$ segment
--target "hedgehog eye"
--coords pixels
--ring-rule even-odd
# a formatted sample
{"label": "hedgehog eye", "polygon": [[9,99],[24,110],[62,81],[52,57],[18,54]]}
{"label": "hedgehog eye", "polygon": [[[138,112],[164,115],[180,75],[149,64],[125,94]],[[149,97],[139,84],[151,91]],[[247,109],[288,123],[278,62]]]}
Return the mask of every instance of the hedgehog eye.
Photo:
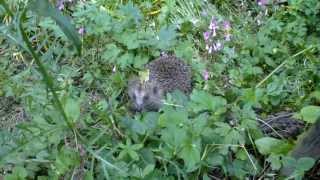
{"label": "hedgehog eye", "polygon": [[143,100],[146,101],[149,99],[149,96],[147,95],[143,97]]}
{"label": "hedgehog eye", "polygon": [[134,93],[132,96],[133,100],[137,99],[136,98],[136,95]]}
{"label": "hedgehog eye", "polygon": [[157,87],[153,87],[153,94],[157,94],[158,92],[158,88]]}

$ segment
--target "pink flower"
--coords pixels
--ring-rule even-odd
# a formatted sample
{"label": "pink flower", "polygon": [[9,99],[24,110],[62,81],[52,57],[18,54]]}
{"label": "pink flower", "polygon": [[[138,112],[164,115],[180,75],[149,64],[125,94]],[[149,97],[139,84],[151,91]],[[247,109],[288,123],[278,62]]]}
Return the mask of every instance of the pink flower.
{"label": "pink flower", "polygon": [[209,78],[209,72],[206,70],[205,69],[202,73],[202,75],[205,81],[207,81]]}
{"label": "pink flower", "polygon": [[268,0],[258,0],[257,2],[259,6],[264,6],[268,4]]}
{"label": "pink flower", "polygon": [[86,28],[83,27],[79,28],[78,32],[80,35],[84,35],[85,33],[85,29]]}
{"label": "pink flower", "polygon": [[209,38],[211,33],[210,31],[209,31],[204,32],[203,35],[206,42]]}
{"label": "pink flower", "polygon": [[218,23],[216,19],[214,18],[213,17],[210,23],[209,28],[210,30],[214,30],[218,29]]}
{"label": "pink flower", "polygon": [[223,28],[225,31],[229,31],[231,28],[230,22],[228,21],[224,21],[223,24]]}

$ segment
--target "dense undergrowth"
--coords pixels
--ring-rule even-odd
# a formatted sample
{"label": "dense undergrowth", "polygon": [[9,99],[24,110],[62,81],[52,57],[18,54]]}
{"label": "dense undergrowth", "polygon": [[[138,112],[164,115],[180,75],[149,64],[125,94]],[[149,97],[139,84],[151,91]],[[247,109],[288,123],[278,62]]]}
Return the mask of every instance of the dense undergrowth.
{"label": "dense undergrowth", "polygon": [[[294,111],[299,119],[311,124],[320,116],[320,64],[319,60],[320,36],[320,3],[316,0],[260,1],[200,1],[170,0],[116,1],[112,0],[60,1],[55,2],[18,0],[0,1],[1,32],[0,44],[0,175],[7,179],[71,179],[204,179],[228,177],[232,179],[259,178],[278,178],[278,170],[283,166],[294,165],[295,170],[292,176],[300,180],[315,162],[309,158],[293,159],[286,155],[295,143],[290,139],[277,139],[265,136],[258,127],[258,119],[283,111]],[[161,51],[171,53],[183,59],[192,66],[193,91],[189,98],[179,92],[170,94],[166,98],[167,104],[159,112],[131,113],[128,109],[127,82],[130,76],[144,73],[144,64],[161,55]]]}

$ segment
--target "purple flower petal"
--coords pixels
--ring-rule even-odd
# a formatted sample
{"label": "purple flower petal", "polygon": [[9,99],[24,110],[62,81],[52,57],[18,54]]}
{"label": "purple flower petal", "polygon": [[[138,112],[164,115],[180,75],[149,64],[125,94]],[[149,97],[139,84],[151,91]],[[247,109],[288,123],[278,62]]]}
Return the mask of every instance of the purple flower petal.
{"label": "purple flower petal", "polygon": [[206,42],[209,38],[211,33],[210,31],[209,31],[204,32],[203,35]]}
{"label": "purple flower petal", "polygon": [[264,6],[268,4],[268,0],[258,0],[257,2],[259,6]]}
{"label": "purple flower petal", "polygon": [[216,19],[214,18],[213,17],[210,23],[209,28],[209,29],[213,31],[217,29],[218,29],[218,23]]}
{"label": "purple flower petal", "polygon": [[83,27],[79,28],[78,32],[80,35],[84,35],[85,33],[85,29],[86,28]]}
{"label": "purple flower petal", "polygon": [[223,29],[227,31],[231,29],[231,26],[229,21],[224,21],[223,24]]}
{"label": "purple flower petal", "polygon": [[209,78],[209,72],[206,70],[205,69],[202,73],[202,75],[205,81],[207,81]]}

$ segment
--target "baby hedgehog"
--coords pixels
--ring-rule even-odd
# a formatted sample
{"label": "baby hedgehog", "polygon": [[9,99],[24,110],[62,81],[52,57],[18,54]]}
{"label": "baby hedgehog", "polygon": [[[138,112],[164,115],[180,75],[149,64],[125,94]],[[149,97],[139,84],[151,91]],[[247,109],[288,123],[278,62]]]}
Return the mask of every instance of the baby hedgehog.
{"label": "baby hedgehog", "polygon": [[145,66],[149,71],[149,77],[148,81],[144,82],[140,81],[138,78],[130,80],[128,86],[128,93],[132,103],[132,110],[137,111],[156,111],[160,108],[162,104],[162,100],[167,92],[169,93],[175,90],[179,90],[186,94],[190,94],[192,90],[191,81],[191,70],[190,66],[186,65],[182,60],[174,56],[170,55],[166,55],[152,61]]}

